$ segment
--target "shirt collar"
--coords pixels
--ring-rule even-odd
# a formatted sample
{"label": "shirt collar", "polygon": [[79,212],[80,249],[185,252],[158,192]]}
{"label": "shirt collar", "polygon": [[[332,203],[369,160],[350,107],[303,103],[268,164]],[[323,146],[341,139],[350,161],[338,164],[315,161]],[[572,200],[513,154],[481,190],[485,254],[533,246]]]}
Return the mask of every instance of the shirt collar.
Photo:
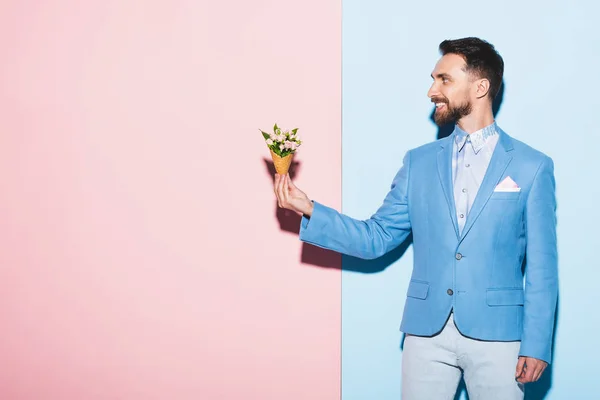
{"label": "shirt collar", "polygon": [[495,122],[481,129],[470,134],[468,134],[464,131],[457,125],[456,125],[454,130],[455,140],[459,151],[461,151],[468,139],[472,143],[473,151],[477,154],[486,144],[492,136],[497,135],[496,123]]}

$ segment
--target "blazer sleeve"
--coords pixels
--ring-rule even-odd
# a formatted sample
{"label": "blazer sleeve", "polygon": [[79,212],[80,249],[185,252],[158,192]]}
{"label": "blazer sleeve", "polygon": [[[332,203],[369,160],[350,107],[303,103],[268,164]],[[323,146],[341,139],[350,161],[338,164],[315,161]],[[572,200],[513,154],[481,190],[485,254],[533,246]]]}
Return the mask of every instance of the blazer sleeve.
{"label": "blazer sleeve", "polygon": [[550,363],[554,324],[558,293],[558,267],[556,221],[556,207],[554,165],[552,159],[546,157],[540,165],[535,177],[525,206],[526,246],[525,292],[523,332],[520,351],[520,355],[536,358]]}
{"label": "blazer sleeve", "polygon": [[408,206],[408,191],[410,171],[410,152],[407,152],[403,160],[403,164],[393,180],[390,190],[378,210],[368,220],[357,220],[341,213],[314,200],[314,209],[310,218],[303,216],[301,221],[300,232],[300,240],[317,246],[344,254],[364,259],[373,259],[381,256],[401,244],[407,237],[411,230]]}

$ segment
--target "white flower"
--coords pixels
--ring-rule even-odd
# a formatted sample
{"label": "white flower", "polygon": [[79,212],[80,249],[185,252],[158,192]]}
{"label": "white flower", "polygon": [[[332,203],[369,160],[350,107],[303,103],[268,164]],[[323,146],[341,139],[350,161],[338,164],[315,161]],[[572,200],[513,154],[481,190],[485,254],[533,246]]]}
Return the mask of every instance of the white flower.
{"label": "white flower", "polygon": [[270,146],[271,145],[273,144],[273,140],[271,139],[267,139],[266,142],[266,144]]}

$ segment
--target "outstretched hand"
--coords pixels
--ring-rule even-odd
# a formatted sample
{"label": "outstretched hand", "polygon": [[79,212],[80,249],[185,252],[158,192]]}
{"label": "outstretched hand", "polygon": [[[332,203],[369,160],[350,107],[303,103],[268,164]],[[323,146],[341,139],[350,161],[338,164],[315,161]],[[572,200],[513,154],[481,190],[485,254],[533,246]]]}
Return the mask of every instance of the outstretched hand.
{"label": "outstretched hand", "polygon": [[274,191],[277,199],[279,207],[291,210],[309,217],[311,217],[314,206],[306,194],[295,186],[290,178],[289,174],[283,175],[275,174]]}

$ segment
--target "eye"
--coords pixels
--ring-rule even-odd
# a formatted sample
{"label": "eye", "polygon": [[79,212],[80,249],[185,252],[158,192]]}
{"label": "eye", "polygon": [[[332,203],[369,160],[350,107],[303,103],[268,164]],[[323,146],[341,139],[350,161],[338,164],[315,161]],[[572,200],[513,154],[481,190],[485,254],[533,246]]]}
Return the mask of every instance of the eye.
{"label": "eye", "polygon": [[445,84],[449,82],[449,79],[445,77],[443,78],[442,79],[442,83]]}

